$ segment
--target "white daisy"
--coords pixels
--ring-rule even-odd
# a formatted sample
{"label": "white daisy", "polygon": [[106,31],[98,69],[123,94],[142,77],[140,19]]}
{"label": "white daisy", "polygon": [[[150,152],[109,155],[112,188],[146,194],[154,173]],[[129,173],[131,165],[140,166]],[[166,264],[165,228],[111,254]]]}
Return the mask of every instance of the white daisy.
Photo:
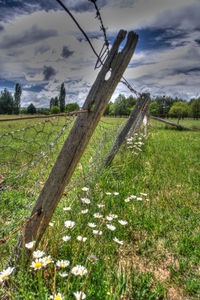
{"label": "white daisy", "polygon": [[122,225],[127,225],[129,223],[126,221],[122,220],[118,220],[118,222]]}
{"label": "white daisy", "polygon": [[116,227],[112,225],[106,224],[107,228],[112,231],[113,231],[117,228]]}
{"label": "white daisy", "polygon": [[140,197],[137,197],[138,202],[139,201],[140,201],[144,200]]}
{"label": "white daisy", "polygon": [[81,292],[75,292],[73,293],[77,300],[84,300],[86,297],[85,293]]}
{"label": "white daisy", "polygon": [[82,276],[86,274],[87,272],[87,270],[84,266],[78,265],[74,267],[73,267],[71,271],[71,273],[77,276],[79,275]]}
{"label": "white daisy", "polygon": [[43,266],[45,266],[49,264],[49,263],[53,263],[51,256],[47,256],[42,258],[43,262]]}
{"label": "white daisy", "polygon": [[123,245],[123,241],[118,240],[115,236],[115,238],[113,240],[117,243],[121,245]]}
{"label": "white daisy", "polygon": [[130,202],[130,198],[126,198],[124,201],[127,203]]}
{"label": "white daisy", "polygon": [[63,241],[67,242],[68,241],[71,239],[71,236],[64,236],[62,237]]}
{"label": "white daisy", "polygon": [[88,226],[91,228],[95,228],[97,225],[93,223],[88,223]]}
{"label": "white daisy", "polygon": [[81,210],[80,214],[81,213],[82,214],[86,214],[88,211],[88,209],[84,209],[86,210]]}
{"label": "white daisy", "polygon": [[86,204],[90,204],[91,203],[90,199],[86,198],[81,198],[81,201]]}
{"label": "white daisy", "polygon": [[68,273],[64,272],[63,273],[59,272],[58,274],[62,277],[64,278],[68,276]]}
{"label": "white daisy", "polygon": [[64,297],[60,294],[62,293],[58,293],[58,294],[53,295],[55,296],[51,295],[50,298],[50,299],[57,300],[64,300]]}
{"label": "white daisy", "polygon": [[50,222],[49,221],[49,226],[53,227],[54,225],[54,223]]}
{"label": "white daisy", "polygon": [[92,254],[88,256],[88,260],[94,264],[95,263],[99,260],[98,259],[94,254]]}
{"label": "white daisy", "polygon": [[110,214],[110,216],[114,219],[118,218],[118,215],[114,214]]}
{"label": "white daisy", "polygon": [[58,260],[56,264],[58,267],[63,268],[67,268],[65,267],[69,266],[70,262],[67,260]]}
{"label": "white daisy", "polygon": [[136,199],[138,197],[134,195],[131,195],[130,198],[132,199]]}
{"label": "white daisy", "polygon": [[113,220],[112,216],[106,216],[106,218],[108,221],[112,221]]}
{"label": "white daisy", "polygon": [[142,194],[140,195],[147,196],[147,194],[145,193],[139,193]]}
{"label": "white daisy", "polygon": [[97,204],[98,208],[102,208],[106,206],[103,204],[99,204],[98,205]]}
{"label": "white daisy", "polygon": [[70,221],[65,221],[65,227],[68,228],[73,228],[75,226],[75,222],[68,220]]}
{"label": "white daisy", "polygon": [[104,193],[107,195],[111,195],[113,193],[108,192]]}
{"label": "white daisy", "polygon": [[119,192],[115,192],[113,193],[115,196],[119,195]]}
{"label": "white daisy", "polygon": [[100,235],[102,235],[102,231],[97,230],[93,230],[93,234]]}
{"label": "white daisy", "polygon": [[100,213],[95,213],[93,216],[96,218],[103,218],[103,215],[99,214]]}
{"label": "white daisy", "polygon": [[64,207],[63,210],[66,211],[70,211],[71,209],[71,207]]}
{"label": "white daisy", "polygon": [[32,241],[30,242],[25,244],[25,247],[29,249],[33,248],[33,247],[36,242],[37,241]]}
{"label": "white daisy", "polygon": [[1,272],[0,273],[0,283],[7,279],[8,279],[9,275],[13,272],[14,268],[8,267],[8,268],[4,270]]}
{"label": "white daisy", "polygon": [[44,251],[36,250],[38,251],[34,251],[33,254],[33,258],[40,258],[45,255],[45,252]]}
{"label": "white daisy", "polygon": [[42,258],[38,258],[40,259],[37,259],[31,263],[30,267],[33,268],[35,269],[33,270],[37,270],[42,268],[44,263]]}
{"label": "white daisy", "polygon": [[83,186],[82,191],[87,191],[85,192],[89,191],[89,188],[88,187],[84,187]]}
{"label": "white daisy", "polygon": [[79,241],[85,242],[87,239],[86,237],[78,236],[77,239]]}

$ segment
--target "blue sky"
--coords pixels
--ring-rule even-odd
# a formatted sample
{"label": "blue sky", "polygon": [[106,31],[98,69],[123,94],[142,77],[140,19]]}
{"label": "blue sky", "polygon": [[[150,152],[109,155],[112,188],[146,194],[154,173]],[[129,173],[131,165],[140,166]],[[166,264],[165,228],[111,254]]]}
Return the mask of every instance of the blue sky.
{"label": "blue sky", "polygon": [[[6,88],[13,93],[16,82],[20,83],[23,91],[22,98],[22,106],[26,107],[32,102],[38,107],[48,107],[50,98],[58,95],[61,83],[65,81],[66,93],[66,103],[77,102],[82,105],[99,71],[94,69],[96,58],[89,46],[70,18],[54,0],[0,0],[0,90]],[[139,92],[150,92],[152,96],[165,95],[187,99],[200,96],[199,82],[200,68],[200,23],[199,19],[200,11],[200,0],[98,0],[97,4],[101,9],[101,14],[106,27],[109,41],[112,44],[118,31],[123,28],[128,31],[132,30],[139,34],[139,41],[134,55],[124,76]],[[99,23],[95,16],[93,5],[89,0],[62,0],[75,16],[90,38],[97,52],[101,50],[103,43],[103,33],[99,29]],[[130,91],[120,83],[112,97],[113,101],[121,92],[129,97]]]}

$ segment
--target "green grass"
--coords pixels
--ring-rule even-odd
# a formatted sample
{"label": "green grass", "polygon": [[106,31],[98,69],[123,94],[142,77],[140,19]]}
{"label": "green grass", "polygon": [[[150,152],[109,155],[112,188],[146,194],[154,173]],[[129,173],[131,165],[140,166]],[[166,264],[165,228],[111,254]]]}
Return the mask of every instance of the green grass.
{"label": "green grass", "polygon": [[[49,226],[38,248],[45,251],[46,255],[51,255],[54,262],[60,259],[70,260],[71,264],[66,270],[68,274],[73,265],[81,264],[87,268],[88,273],[82,277],[71,274],[67,279],[59,276],[60,269],[51,264],[37,271],[23,266],[23,257],[17,275],[10,275],[9,290],[2,286],[2,293],[6,291],[11,299],[48,299],[55,291],[66,295],[65,299],[75,299],[73,292],[84,290],[88,299],[100,300],[129,299],[200,299],[199,268],[200,251],[199,246],[200,236],[199,193],[200,131],[182,131],[166,128],[164,124],[152,120],[149,127],[149,135],[138,154],[133,154],[132,150],[123,145],[114,160],[111,166],[93,178],[85,176],[84,182],[64,196],[59,204],[53,217],[54,227]],[[17,216],[17,212],[26,211],[28,190],[20,189],[10,213],[14,221]],[[103,131],[99,129],[83,159],[82,165],[83,173],[85,173],[91,164],[86,164],[92,156],[91,152]],[[111,213],[119,216],[111,222],[116,227],[116,231],[110,231],[105,224],[109,222],[104,218]],[[92,233],[92,229],[87,226],[87,222],[94,222],[103,233],[99,236]],[[179,124],[200,128],[200,121],[184,120]],[[66,229],[63,222],[67,220],[73,220],[76,224],[73,230]],[[95,254],[99,259],[95,264],[91,264],[87,258],[90,253]],[[128,202],[123,201],[131,195],[143,198],[142,202],[132,199]],[[83,243],[76,240],[77,235],[87,236],[87,241]],[[83,204],[80,199],[87,196],[91,201],[90,205]],[[93,214],[97,212],[103,213],[104,219],[95,219]],[[62,237],[71,234],[71,241],[63,242]],[[111,142],[107,140],[102,156],[106,153]],[[120,245],[112,241],[115,236],[124,243]],[[118,219],[127,221],[128,225],[123,226],[118,223]],[[63,211],[63,207],[71,205],[72,211]],[[1,250],[8,253],[9,247],[2,245]],[[118,122],[121,120],[104,118],[108,122]],[[81,190],[84,185],[90,188],[88,193]],[[14,237],[8,244],[14,246],[16,241]],[[79,213],[88,207],[88,214]],[[99,203],[104,203],[104,208],[96,207]],[[9,197],[13,199],[14,194],[9,191]],[[147,198],[139,193],[148,193]],[[113,192],[120,192],[114,196]],[[105,193],[112,192],[111,196]],[[112,128],[111,124],[106,126]],[[24,203],[24,207],[19,206]]]}

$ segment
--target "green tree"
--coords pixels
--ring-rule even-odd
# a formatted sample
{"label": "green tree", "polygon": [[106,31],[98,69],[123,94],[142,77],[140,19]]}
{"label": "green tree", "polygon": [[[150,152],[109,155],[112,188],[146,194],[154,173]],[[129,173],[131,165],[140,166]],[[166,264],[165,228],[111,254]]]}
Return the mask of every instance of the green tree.
{"label": "green tree", "polygon": [[35,106],[31,103],[27,108],[27,113],[30,114],[36,114],[36,110]]}
{"label": "green tree", "polygon": [[19,114],[20,109],[20,105],[22,90],[20,85],[18,84],[20,83],[16,83],[14,97],[14,112],[15,114]]}
{"label": "green tree", "polygon": [[152,102],[149,104],[150,114],[154,116],[158,116],[159,114],[159,110],[157,102]]}
{"label": "green tree", "polygon": [[12,114],[13,112],[13,98],[10,92],[7,89],[3,89],[5,90],[1,92],[0,99],[0,114]]}
{"label": "green tree", "polygon": [[65,108],[65,99],[66,93],[64,83],[64,81],[61,85],[59,99],[60,111],[63,112],[64,112]]}
{"label": "green tree", "polygon": [[66,105],[65,108],[65,112],[68,112],[66,113],[70,112],[75,111],[80,109],[79,105],[76,103],[70,103]]}
{"label": "green tree", "polygon": [[54,98],[54,106],[59,106],[59,100],[57,96]]}
{"label": "green tree", "polygon": [[124,95],[120,94],[119,95],[115,100],[114,104],[113,105],[113,111],[114,115],[129,115],[130,112],[126,102],[126,97]]}
{"label": "green tree", "polygon": [[60,112],[60,107],[58,106],[53,106],[50,111],[51,114],[59,114]]}
{"label": "green tree", "polygon": [[188,116],[189,112],[189,107],[187,103],[185,102],[175,102],[170,109],[169,113],[171,116],[179,118],[178,119],[178,124],[180,119],[185,117]]}
{"label": "green tree", "polygon": [[54,105],[55,107],[55,98],[52,97],[50,100],[50,110]]}
{"label": "green tree", "polygon": [[194,119],[196,119],[200,118],[200,98],[196,99],[191,99],[194,101],[191,101],[191,106],[190,104],[191,110],[191,114]]}

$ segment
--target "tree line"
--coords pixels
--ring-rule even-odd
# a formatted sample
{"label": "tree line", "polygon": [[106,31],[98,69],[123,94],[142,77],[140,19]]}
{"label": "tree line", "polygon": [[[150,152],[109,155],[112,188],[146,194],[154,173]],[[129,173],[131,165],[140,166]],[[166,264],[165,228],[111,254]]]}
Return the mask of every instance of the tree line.
{"label": "tree line", "polygon": [[[200,118],[200,98],[193,98],[188,102],[185,100],[178,98],[167,97],[163,96],[164,97],[157,97],[154,99],[152,98],[149,106],[151,115],[163,118],[173,117],[178,119],[186,117],[192,117],[196,119]],[[117,116],[128,116],[133,109],[138,99],[132,96],[126,97],[121,94],[115,99],[115,101],[108,104],[106,109],[104,115]]]}
{"label": "tree line", "polygon": [[[1,92],[0,99],[0,114],[20,114],[18,113],[27,114],[56,114],[58,113],[75,111],[80,109],[78,103],[73,103],[65,104],[66,92],[64,82],[60,85],[60,90],[58,96],[51,98],[49,104],[49,108],[36,108],[32,103],[26,108],[21,108],[21,100],[22,90],[20,84],[16,83],[14,94],[13,96],[6,88]],[[193,98],[188,102],[182,99],[163,96],[160,97],[152,98],[149,106],[151,115],[163,118],[174,117],[179,119],[186,117],[192,117],[196,119],[200,118],[200,98]],[[138,99],[132,96],[127,97],[120,93],[114,102],[109,102],[103,115],[116,116],[128,116],[133,109]]]}

